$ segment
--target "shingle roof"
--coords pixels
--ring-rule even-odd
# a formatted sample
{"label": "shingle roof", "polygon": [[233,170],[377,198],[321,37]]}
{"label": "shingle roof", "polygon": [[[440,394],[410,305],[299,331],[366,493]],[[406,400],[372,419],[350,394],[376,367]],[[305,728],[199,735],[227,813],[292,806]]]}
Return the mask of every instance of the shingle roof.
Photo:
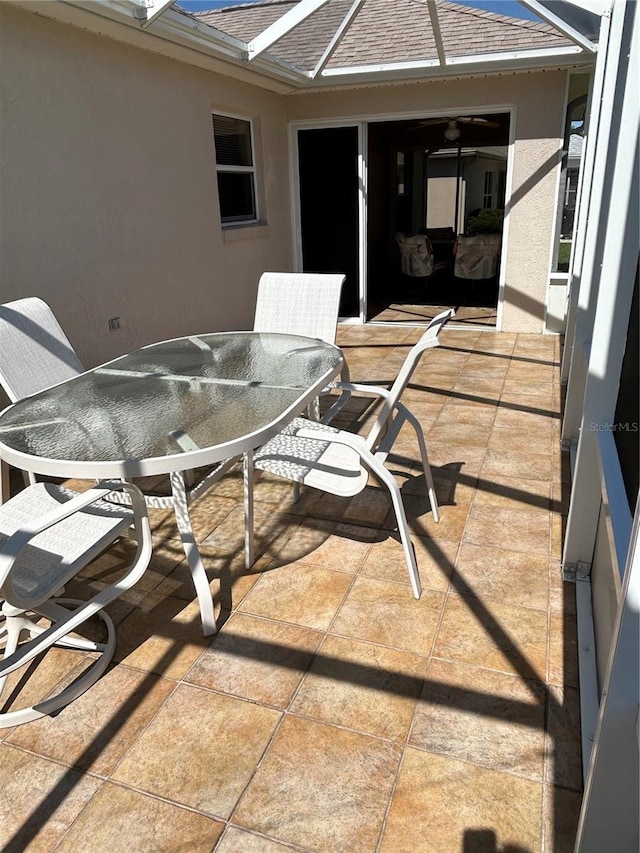
{"label": "shingle roof", "polygon": [[[331,68],[405,61],[417,61],[437,58],[436,47],[426,0],[365,0],[326,67]],[[445,52],[450,56],[471,55],[563,46],[571,43],[549,25],[510,17],[442,0],[436,0]],[[331,0],[268,49],[271,54],[310,71],[321,56],[352,4],[352,0]],[[296,5],[297,0],[264,0],[256,3],[196,13],[198,19],[244,41],[252,39]]]}

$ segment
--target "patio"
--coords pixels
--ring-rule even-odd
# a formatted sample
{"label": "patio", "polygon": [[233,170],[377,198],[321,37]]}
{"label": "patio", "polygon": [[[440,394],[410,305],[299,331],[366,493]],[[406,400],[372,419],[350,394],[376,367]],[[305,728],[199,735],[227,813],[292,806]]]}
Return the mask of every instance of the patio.
{"label": "patio", "polygon": [[[561,541],[568,489],[568,459],[560,453],[559,337],[444,329],[441,348],[427,354],[403,398],[424,426],[443,517],[437,526],[430,519],[413,436],[406,427],[396,444],[396,462],[424,588],[419,602],[412,598],[401,547],[389,527],[389,501],[374,485],[350,502],[308,491],[293,505],[289,484],[262,476],[256,487],[256,539],[261,556],[250,575],[242,567],[242,488],[240,474],[227,477],[193,508],[193,520],[221,611],[221,632],[212,640],[202,638],[197,604],[171,511],[154,512],[155,555],[141,583],[112,612],[118,633],[117,663],[95,686],[55,718],[1,732],[0,757],[6,775],[1,820],[6,851],[158,850],[249,851],[424,851],[478,853],[572,851],[582,786],[574,587],[560,578]],[[392,379],[419,329],[341,325],[338,338],[355,379],[380,383]],[[101,584],[123,557],[114,549],[93,564],[89,584]],[[50,680],[71,678],[67,655],[58,651],[41,666]],[[345,416],[361,429],[371,414],[356,401]]]}

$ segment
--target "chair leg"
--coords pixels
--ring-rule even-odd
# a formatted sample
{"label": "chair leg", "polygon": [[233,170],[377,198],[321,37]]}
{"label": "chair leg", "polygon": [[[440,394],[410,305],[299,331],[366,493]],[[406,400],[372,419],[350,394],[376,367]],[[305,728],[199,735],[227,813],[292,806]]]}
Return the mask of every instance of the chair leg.
{"label": "chair leg", "polygon": [[389,489],[394,509],[400,537],[402,543],[414,597],[419,600],[421,594],[421,586],[414,548],[410,538],[406,516],[399,487],[392,474],[385,468],[383,464],[372,455],[368,455],[366,461],[367,466],[371,467],[372,471]]}
{"label": "chair leg", "polygon": [[415,417],[407,409],[406,414],[406,418],[411,424],[415,430],[419,446],[428,494],[434,522],[440,522],[439,509],[431,468],[428,457],[426,444],[421,426]]}
{"label": "chair leg", "polygon": [[[101,609],[96,615],[105,623],[107,630],[107,639],[98,649],[103,653],[86,671],[58,694],[32,706],[12,711],[4,711],[0,713],[0,729],[22,724],[52,714],[64,707],[87,690],[103,675],[112,659],[116,645],[115,629],[111,618]],[[8,673],[27,662],[20,658],[14,662],[10,659],[15,656],[19,635],[24,630],[30,630],[30,620],[18,616],[16,617],[7,617],[7,644],[0,666],[0,695],[3,691]],[[61,637],[61,645],[68,645]],[[10,626],[10,622],[15,622],[15,626]]]}

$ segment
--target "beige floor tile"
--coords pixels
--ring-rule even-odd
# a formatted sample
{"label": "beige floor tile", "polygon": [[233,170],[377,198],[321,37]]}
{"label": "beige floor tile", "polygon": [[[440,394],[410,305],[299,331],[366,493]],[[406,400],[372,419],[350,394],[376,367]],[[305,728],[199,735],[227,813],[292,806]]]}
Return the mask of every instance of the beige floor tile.
{"label": "beige floor tile", "polygon": [[549,622],[549,645],[548,680],[550,684],[571,686],[577,688],[579,684],[577,626],[575,614],[551,612]]}
{"label": "beige floor tile", "polygon": [[550,393],[552,386],[551,380],[545,380],[539,381],[533,380],[529,381],[519,378],[510,378],[508,374],[504,383],[503,394],[522,394],[534,397],[537,396],[544,398]]}
{"label": "beige floor tile", "polygon": [[582,791],[581,729],[580,724],[580,699],[578,690],[570,687],[564,688],[552,685],[548,689],[547,726],[545,738],[545,783],[578,791]]}
{"label": "beige floor tile", "polygon": [[449,595],[434,649],[435,657],[518,675],[522,678],[544,681],[546,673],[547,614],[536,610],[494,602],[485,604],[476,600]]}
{"label": "beige floor tile", "polygon": [[537,480],[549,478],[552,471],[552,458],[550,454],[544,454],[525,451],[507,450],[497,450],[488,448],[481,471],[481,476],[488,479],[496,475],[500,475],[520,479],[533,479]]}
{"label": "beige floor tile", "polygon": [[165,704],[114,773],[113,778],[137,789],[160,796],[212,816],[228,818],[242,792],[245,788],[280,719],[280,713],[242,700],[182,684]]}
{"label": "beige floor tile", "polygon": [[289,566],[283,566],[265,573],[239,606],[239,610],[245,613],[276,619],[318,630],[326,630],[334,617],[352,580],[349,574],[302,563]]}
{"label": "beige floor tile", "polygon": [[412,536],[426,537],[453,542],[459,542],[463,535],[471,507],[471,503],[464,501],[458,501],[455,505],[443,504],[439,506],[439,521],[435,521],[427,500],[426,496],[417,496],[409,494],[403,497],[406,515]]}
{"label": "beige floor tile", "polygon": [[494,507],[472,506],[464,533],[464,543],[480,545],[548,557],[550,553],[550,519],[548,514]]}
{"label": "beige floor tile", "polygon": [[455,470],[467,477],[473,477],[478,475],[482,467],[486,453],[485,448],[429,441],[428,447],[429,460],[435,477],[437,477],[438,470],[443,468],[445,474]]}
{"label": "beige floor tile", "polygon": [[444,594],[431,590],[423,590],[420,600],[414,600],[408,580],[405,588],[400,584],[358,576],[331,628],[332,633],[426,655],[430,652],[444,601]]}
{"label": "beige floor tile", "polygon": [[289,845],[284,845],[251,832],[232,826],[228,826],[221,841],[215,849],[215,853],[291,853],[292,849]]}
{"label": "beige floor tile", "polygon": [[381,853],[442,853],[446,852],[482,853],[489,850],[538,851],[540,847],[542,786],[538,783],[463,762],[411,749],[406,751],[380,848]]}
{"label": "beige floor tile", "polygon": [[387,488],[367,486],[361,493],[350,499],[343,515],[345,523],[364,525],[372,527],[382,527],[389,516],[393,514],[391,499]]}
{"label": "beige floor tile", "polygon": [[375,851],[386,807],[400,759],[400,746],[312,721],[288,716],[283,723],[233,816],[234,823],[266,834],[278,840],[323,853],[334,853],[339,850]]}
{"label": "beige floor tile", "polygon": [[[210,588],[216,600],[225,609],[229,610],[240,602],[260,576],[246,571],[243,553],[221,552],[214,548],[204,545],[199,548],[205,570],[210,581]],[[185,557],[158,585],[153,591],[159,595],[180,599],[184,601],[192,601],[196,593],[191,573]]]}
{"label": "beige floor tile", "polygon": [[556,559],[560,559],[562,556],[567,519],[561,515],[553,514],[551,521],[551,556]]}
{"label": "beige floor tile", "polygon": [[[110,548],[91,563],[80,573],[79,577],[93,578],[106,584],[114,583],[122,576],[135,557],[136,545],[132,540],[120,539]],[[154,537],[154,546],[150,564],[135,586],[136,591],[149,592],[156,588],[184,557],[184,552],[179,542],[175,540],[170,540],[168,545],[162,537]]]}
{"label": "beige floor tile", "polygon": [[437,442],[482,447],[486,447],[491,431],[491,425],[483,426],[460,422],[453,418],[447,423],[441,417],[430,430],[427,436],[428,443]]}
{"label": "beige floor tile", "polygon": [[[206,495],[193,503],[189,508],[189,515],[192,527],[197,541],[203,541],[206,537],[217,525],[221,523],[236,506],[235,500],[217,495]],[[152,528],[155,538],[179,539],[180,535],[178,531],[173,508],[158,514]]]}
{"label": "beige floor tile", "polygon": [[371,544],[377,537],[376,533],[367,527],[318,520],[310,518],[300,524],[294,531],[277,556],[276,562],[281,565],[291,562],[300,562],[338,571],[356,572],[370,550]]}
{"label": "beige floor tile", "polygon": [[235,613],[224,625],[208,649],[204,651],[186,677],[186,681],[199,686],[238,696],[252,701],[284,709],[289,703],[322,639],[322,633],[292,625]]}
{"label": "beige floor tile", "polygon": [[196,600],[189,602],[176,598],[164,596],[154,592],[149,594],[132,614],[122,622],[118,629],[115,659],[125,664],[147,672],[154,672],[167,678],[178,680],[184,676],[209,642],[203,635],[199,606]]}
{"label": "beige floor tile", "polygon": [[406,739],[422,685],[427,663],[424,657],[343,638],[329,636],[323,644],[308,673],[305,677],[291,707],[291,711],[320,721],[342,726],[379,737],[402,742]]}
{"label": "beige floor tile", "polygon": [[210,853],[220,836],[225,825],[194,812],[146,795],[106,782],[79,817],[56,850],[62,853],[94,853],[99,850],[152,850],[158,853],[173,853],[178,849]]}
{"label": "beige floor tile", "polygon": [[26,851],[33,853],[48,853],[53,850],[69,827],[91,799],[101,783],[96,777],[87,776],[61,765],[3,743],[0,747],[0,765],[2,769],[2,796],[0,800],[0,833],[4,852],[11,853]]}
{"label": "beige floor tile", "polygon": [[452,592],[468,596],[473,596],[486,603],[493,601],[533,608],[547,612],[549,600],[548,579],[548,559],[542,556],[481,546],[463,544],[460,549],[456,565],[456,575],[451,586]]}
{"label": "beige floor tile", "polygon": [[[548,480],[520,479],[495,473],[488,476],[482,476],[478,477],[474,501],[474,507],[495,507],[528,511],[539,511],[548,513],[550,509],[550,484]],[[510,432],[505,429],[501,432]]]}
{"label": "beige floor tile", "polygon": [[564,581],[562,577],[561,561],[556,559],[551,559],[549,563],[549,587],[550,611],[557,613],[563,613],[574,616],[576,612],[576,583]]}
{"label": "beige floor tile", "polygon": [[84,694],[66,707],[55,718],[44,717],[15,729],[7,741],[42,756],[56,760],[68,766],[83,768],[104,776],[109,775],[170,695],[175,686],[172,682],[119,665],[110,671]]}
{"label": "beige floor tile", "polygon": [[[412,542],[415,549],[418,568],[422,586],[427,589],[447,591],[458,548],[458,542],[413,536]],[[397,540],[390,538],[373,545],[361,569],[361,574],[368,577],[397,582],[406,585],[408,581],[408,572],[403,550]]]}
{"label": "beige floor tile", "polygon": [[[57,696],[65,687],[89,668],[98,658],[98,654],[85,654],[53,647],[43,656],[22,666],[7,676],[2,695],[2,713],[13,713],[36,705],[46,698]],[[91,631],[85,634],[97,640],[103,640],[106,634],[102,629],[96,637]],[[8,729],[0,729],[0,741],[9,735]]]}
{"label": "beige floor tile", "polygon": [[484,429],[492,426],[495,417],[496,409],[488,407],[484,408],[472,405],[466,407],[463,403],[455,405],[447,402],[442,408],[438,420],[438,426],[446,426],[450,424],[464,424]]}
{"label": "beige floor tile", "polygon": [[553,439],[552,420],[546,425],[539,426],[535,428],[526,428],[518,427],[512,428],[496,427],[492,432],[488,442],[488,449],[497,453],[515,453],[550,455],[553,448]]}
{"label": "beige floor tile", "polygon": [[435,660],[430,663],[424,690],[416,712],[410,738],[412,746],[494,769],[509,772],[537,781],[542,780],[544,747],[545,691],[542,683],[526,682],[513,676],[477,668]]}
{"label": "beige floor tile", "polygon": [[547,431],[551,430],[552,436],[558,437],[559,421],[554,420],[552,415],[548,414],[547,410],[539,410],[543,413],[537,414],[532,411],[522,411],[517,409],[500,407],[497,411],[494,426],[494,431],[505,429],[506,430],[530,430],[533,432],[539,430]]}
{"label": "beige floor tile", "polygon": [[544,790],[544,804],[543,808],[544,824],[543,853],[574,853],[574,845],[582,799],[582,795],[578,792],[553,786],[545,785]]}

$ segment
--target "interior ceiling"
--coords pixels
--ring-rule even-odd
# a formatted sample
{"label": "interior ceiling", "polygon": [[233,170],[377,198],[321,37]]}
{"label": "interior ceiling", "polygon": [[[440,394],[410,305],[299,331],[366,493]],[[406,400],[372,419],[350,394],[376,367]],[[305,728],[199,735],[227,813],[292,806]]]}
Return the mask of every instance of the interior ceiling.
{"label": "interior ceiling", "polygon": [[[415,119],[387,122],[383,123],[389,143],[398,148],[457,148],[458,144],[463,147],[505,146],[509,144],[509,121],[510,117],[508,113],[485,114],[477,115],[477,119],[486,119],[488,123],[477,122],[459,122],[460,136],[456,142],[448,142],[443,135],[449,121],[458,117],[453,114],[443,115],[441,123],[434,123],[433,119],[438,117],[431,116],[427,119]],[[474,117],[472,112],[463,113],[465,118]],[[423,121],[431,122],[425,125]]]}

